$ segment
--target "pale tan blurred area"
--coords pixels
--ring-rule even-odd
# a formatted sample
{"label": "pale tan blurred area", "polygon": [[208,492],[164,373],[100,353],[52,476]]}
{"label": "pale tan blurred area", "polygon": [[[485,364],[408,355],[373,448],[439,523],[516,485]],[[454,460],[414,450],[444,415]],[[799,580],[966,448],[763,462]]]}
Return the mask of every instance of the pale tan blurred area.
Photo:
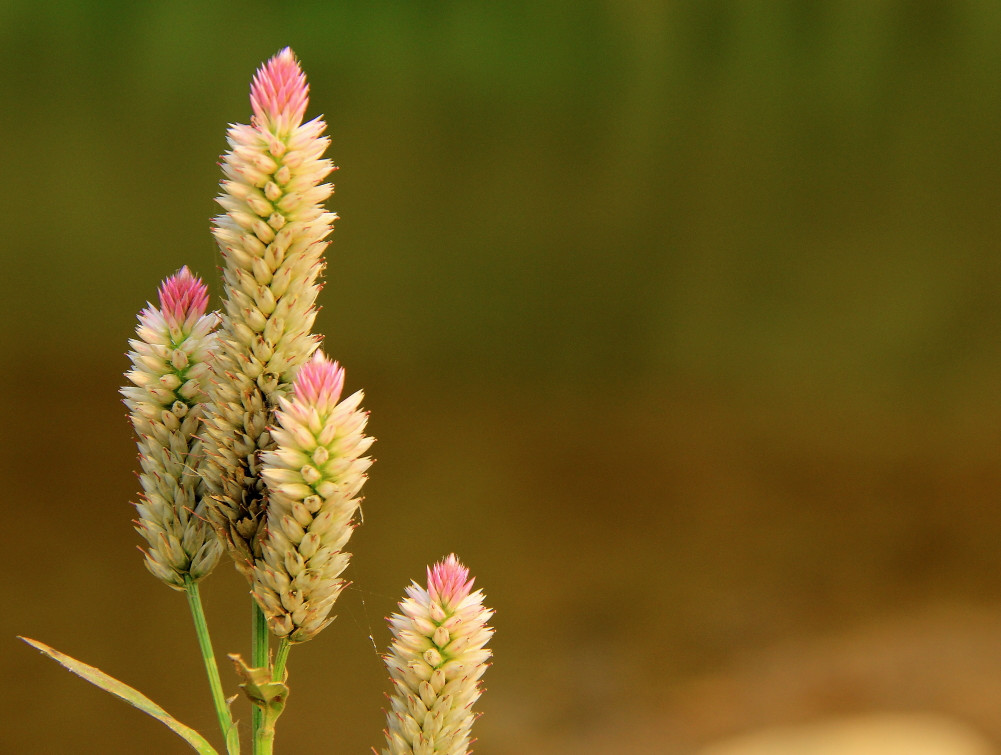
{"label": "pale tan blurred area", "polygon": [[1001,684],[997,671],[1001,658],[996,639],[1001,627],[1001,610],[973,610],[956,605],[941,605],[918,612],[870,622],[848,632],[821,632],[815,637],[781,641],[765,649],[746,653],[708,673],[670,684],[659,705],[635,710],[616,709],[602,726],[589,727],[586,737],[566,733],[527,747],[527,751],[557,755],[615,753],[681,753],[693,755],[996,755],[1001,732],[996,713]]}
{"label": "pale tan blurred area", "polygon": [[829,721],[792,727],[780,727],[737,738],[700,750],[698,755],[996,755],[997,750],[984,738],[971,729],[943,717],[918,714],[890,714]]}
{"label": "pale tan blurred area", "polygon": [[[186,264],[209,281],[217,304],[219,256],[209,232],[227,123],[247,120],[249,79],[260,62],[291,44],[312,85],[310,115],[326,114],[333,145],[336,223],[317,323],[327,352],[347,367],[347,389],[364,388],[376,456],[335,622],[289,656],[290,705],[278,724],[277,755],[366,752],[383,738],[385,616],[427,564],[453,551],[469,566],[495,611],[494,665],[486,672],[475,755],[695,755],[735,737],[898,715],[939,717],[1001,749],[1001,5],[994,0],[778,0],[774,2],[558,0],[472,4],[311,0],[278,4],[16,0],[0,4],[4,235],[0,241],[1,664],[6,693],[0,731],[2,755],[184,753],[184,744],[159,724],[78,680],[13,638],[25,633],[123,679],[219,742],[184,598],[146,574],[130,520],[137,487],[134,443],[118,395],[136,315],[164,277]],[[224,562],[201,589],[218,655],[249,652],[248,585]],[[233,695],[238,679],[224,664],[223,687]]]}

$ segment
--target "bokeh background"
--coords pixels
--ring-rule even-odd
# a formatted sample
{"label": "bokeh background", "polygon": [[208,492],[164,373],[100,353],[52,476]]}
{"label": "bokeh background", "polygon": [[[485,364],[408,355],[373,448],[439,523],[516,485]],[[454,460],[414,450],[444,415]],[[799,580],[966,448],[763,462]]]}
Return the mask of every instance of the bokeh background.
{"label": "bokeh background", "polygon": [[[336,224],[318,325],[329,352],[347,366],[349,388],[365,387],[377,457],[337,622],[290,656],[292,699],[278,731],[284,753],[354,753],[382,743],[384,617],[426,564],[454,550],[469,564],[496,611],[495,657],[476,730],[479,754],[691,753],[714,740],[762,726],[878,711],[943,713],[1001,744],[1001,149],[1001,5],[957,0],[413,3],[4,2],[0,3],[2,321],[3,602],[0,643],[7,700],[0,732],[2,753],[186,753],[173,734],[17,643],[14,634],[34,636],[135,685],[184,721],[216,736],[185,600],[145,573],[130,522],[136,490],[134,445],[117,393],[136,314],[163,278],[185,263],[213,282],[219,258],[209,233],[226,124],[249,118],[248,83],[258,64],[287,44],[299,54],[312,86],[311,114],[325,113],[333,141]],[[249,652],[247,587],[227,562],[203,586],[217,652]]]}

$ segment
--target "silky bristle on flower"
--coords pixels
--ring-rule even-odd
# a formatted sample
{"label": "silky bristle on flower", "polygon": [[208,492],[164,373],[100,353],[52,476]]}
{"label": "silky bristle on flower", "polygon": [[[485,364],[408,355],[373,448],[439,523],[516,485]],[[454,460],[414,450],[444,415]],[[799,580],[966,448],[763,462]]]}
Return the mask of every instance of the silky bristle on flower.
{"label": "silky bristle on flower", "polygon": [[206,462],[202,472],[213,493],[210,518],[227,543],[238,569],[252,580],[254,561],[260,557],[260,530],[265,520],[267,489],[260,476],[259,455],[275,447],[266,428],[281,396],[288,395],[295,374],[317,348],[320,339],[312,332],[324,252],[336,216],[322,206],[333,190],[324,180],[334,167],[323,155],[329,143],[322,118],[302,122],[308,99],[308,86],[294,54],[287,47],[258,70],[251,89],[252,124],[231,126],[228,133],[229,151],[223,156],[222,194],[216,199],[225,212],[214,219],[213,232],[223,260],[223,318],[210,388],[210,405],[205,422]]}
{"label": "silky bristle on flower", "polygon": [[429,568],[427,589],[414,582],[406,591],[406,597],[399,605],[399,612],[389,618],[393,641],[385,660],[394,686],[387,715],[386,742],[382,755],[465,755],[469,752],[471,727],[477,715],[472,708],[482,692],[480,681],[492,652],[485,647],[494,632],[486,623],[494,613],[482,605],[483,592],[472,590],[473,581],[468,571],[453,554]]}
{"label": "silky bristle on flower", "polygon": [[207,361],[215,345],[215,330],[220,320],[217,313],[206,314],[207,287],[185,267],[160,285],[159,307],[150,304],[140,313],[136,339],[130,340],[132,369],[126,375],[130,385],[120,389],[138,439],[142,493],[137,505],[136,530],[147,540],[146,565],[154,575],[175,589],[183,589],[188,578],[196,582],[211,572],[224,548],[205,520],[205,488],[197,472],[203,456],[202,445],[197,436],[203,414],[208,374]]}
{"label": "silky bristle on flower", "polygon": [[328,614],[346,583],[340,577],[351,556],[343,550],[354,528],[354,520],[361,501],[359,495],[372,459],[364,456],[374,439],[364,434],[368,413],[359,408],[363,395],[361,390],[340,401],[345,370],[319,352],[298,371],[291,397],[281,399],[271,434],[278,446],[262,455],[262,476],[268,487],[267,525],[261,543],[262,556],[256,561],[252,592],[265,615],[272,633],[298,643],[309,640],[330,622]]}

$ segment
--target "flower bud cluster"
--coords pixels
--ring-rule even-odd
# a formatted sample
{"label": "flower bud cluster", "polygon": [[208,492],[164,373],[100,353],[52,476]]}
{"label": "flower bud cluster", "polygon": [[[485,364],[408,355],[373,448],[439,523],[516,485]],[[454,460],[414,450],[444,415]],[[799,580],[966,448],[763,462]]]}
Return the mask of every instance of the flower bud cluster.
{"label": "flower bud cluster", "polygon": [[126,375],[131,385],[120,389],[138,439],[141,466],[140,481],[143,491],[137,509],[136,529],[147,541],[146,564],[151,573],[172,587],[183,590],[186,575],[196,582],[213,570],[224,548],[204,518],[204,487],[197,472],[202,456],[202,443],[196,438],[204,408],[208,375],[207,358],[214,347],[218,313],[206,314],[207,287],[185,267],[161,284],[158,308],[151,304],[139,314],[138,338],[130,340],[132,368]]}
{"label": "flower bud cluster", "polygon": [[494,632],[486,623],[494,612],[483,607],[483,591],[470,592],[474,581],[468,578],[468,569],[451,555],[428,569],[427,590],[415,583],[406,589],[407,596],[399,605],[400,611],[388,619],[394,639],[385,660],[395,688],[391,696],[391,709],[387,713],[386,746],[382,755],[465,755],[469,752],[471,727],[476,716],[471,708],[482,692],[480,681],[492,651],[484,647]]}
{"label": "flower bud cluster", "polygon": [[274,448],[267,426],[280,397],[287,393],[296,372],[318,346],[319,338],[312,333],[322,257],[336,215],[322,208],[333,187],[322,181],[334,168],[323,155],[329,143],[322,118],[301,122],[308,102],[308,86],[294,54],[287,47],[259,69],[251,88],[252,124],[231,126],[228,133],[229,150],[223,157],[222,193],[217,200],[226,213],[215,219],[213,232],[223,257],[224,311],[217,352],[212,362],[211,405],[205,420],[206,460],[203,473],[212,493],[211,520],[230,547],[238,568],[250,578],[254,560],[260,556],[259,529],[264,519],[267,492],[260,477],[259,452]]}
{"label": "flower bud cluster", "polygon": [[262,454],[262,476],[269,489],[266,529],[261,541],[262,556],[254,566],[253,593],[264,612],[272,634],[300,643],[310,639],[332,620],[327,618],[333,604],[346,584],[340,577],[351,555],[342,551],[354,529],[354,516],[360,505],[359,495],[372,459],[363,456],[374,440],[364,434],[368,413],[359,408],[363,395],[361,390],[340,401],[345,371],[317,350],[313,358],[298,371],[291,398],[282,398],[271,433],[278,447]]}

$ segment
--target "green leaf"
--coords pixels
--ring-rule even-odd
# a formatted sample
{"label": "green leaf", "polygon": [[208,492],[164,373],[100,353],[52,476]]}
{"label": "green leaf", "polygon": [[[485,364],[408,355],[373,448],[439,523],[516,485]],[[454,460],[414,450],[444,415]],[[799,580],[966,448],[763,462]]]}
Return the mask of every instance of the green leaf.
{"label": "green leaf", "polygon": [[98,687],[114,695],[163,723],[181,737],[201,755],[219,755],[210,743],[195,730],[179,722],[158,705],[133,688],[95,668],[72,658],[36,640],[19,636],[19,638],[59,663],[69,670]]}

